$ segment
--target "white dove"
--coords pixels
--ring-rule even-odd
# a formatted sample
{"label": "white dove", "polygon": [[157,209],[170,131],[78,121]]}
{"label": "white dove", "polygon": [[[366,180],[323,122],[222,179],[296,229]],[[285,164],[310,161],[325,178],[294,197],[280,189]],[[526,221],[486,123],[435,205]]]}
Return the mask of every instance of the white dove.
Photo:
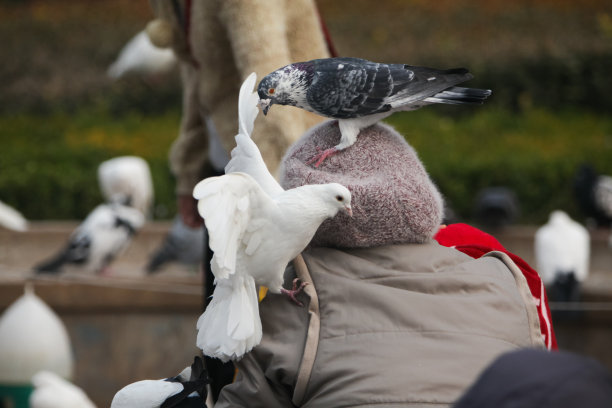
{"label": "white dove", "polygon": [[589,270],[590,242],[590,236],[585,227],[571,219],[565,212],[557,210],[551,213],[548,223],[539,228],[535,235],[534,248],[538,272],[548,289],[551,300],[564,301],[577,300],[579,293],[579,285],[587,278]]}
{"label": "white dove", "polygon": [[[197,344],[206,355],[226,361],[240,358],[261,341],[262,330],[259,316],[256,285],[266,285],[273,294],[282,292],[283,274],[287,264],[306,247],[323,221],[336,215],[339,210],[345,210],[351,215],[351,194],[345,187],[335,183],[315,185],[307,185],[284,191],[269,173],[256,147],[240,154],[237,150],[225,171],[233,171],[239,167],[257,177],[257,181],[250,175],[243,172],[233,172],[222,176],[205,179],[195,186],[193,195],[198,201],[198,210],[204,219],[209,235],[209,244],[214,253],[211,263],[216,285],[211,302],[197,324],[198,331]],[[257,111],[257,97],[250,93],[255,81],[253,73],[243,84],[239,99],[239,133],[237,137],[238,149],[254,146],[249,136]],[[238,162],[237,157],[243,153],[252,158]]]}
{"label": "white dove", "polygon": [[49,371],[40,371],[32,377],[32,382],[34,386],[34,390],[30,396],[28,405],[32,408],[96,408],[95,404],[90,400],[82,389],[64,379],[53,372]]}

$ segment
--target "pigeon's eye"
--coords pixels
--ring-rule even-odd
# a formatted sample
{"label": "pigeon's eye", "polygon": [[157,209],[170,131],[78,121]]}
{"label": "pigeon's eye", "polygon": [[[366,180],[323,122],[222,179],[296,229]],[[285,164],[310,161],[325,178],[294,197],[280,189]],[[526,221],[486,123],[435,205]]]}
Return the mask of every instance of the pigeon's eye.
{"label": "pigeon's eye", "polygon": [[268,90],[268,94],[271,95],[275,93],[275,88],[269,88]]}
{"label": "pigeon's eye", "polygon": [[341,202],[345,200],[344,199],[341,195],[338,195],[335,197],[337,201]]}

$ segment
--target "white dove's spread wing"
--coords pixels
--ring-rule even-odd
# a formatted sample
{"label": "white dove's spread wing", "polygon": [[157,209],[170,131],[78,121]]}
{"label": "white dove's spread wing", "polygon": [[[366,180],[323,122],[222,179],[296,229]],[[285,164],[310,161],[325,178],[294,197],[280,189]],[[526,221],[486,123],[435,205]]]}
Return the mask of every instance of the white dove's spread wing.
{"label": "white dove's spread wing", "polygon": [[259,98],[256,92],[252,92],[256,79],[255,73],[252,73],[244,82],[241,87],[239,95],[238,111],[239,117],[239,133],[235,136],[236,146],[231,153],[231,158],[225,168],[226,174],[240,172],[250,175],[261,187],[268,195],[273,196],[282,192],[282,188],[270,173],[265,163],[257,146],[250,137],[259,110],[257,106]]}
{"label": "white dove's spread wing", "polygon": [[256,75],[253,71],[245,80],[241,86],[239,93],[239,101],[238,105],[239,117],[239,133],[249,135],[253,132],[254,122],[259,112],[258,105],[259,98],[257,92],[253,92],[256,81]]}
{"label": "white dove's spread wing", "polygon": [[255,251],[261,241],[259,229],[268,222],[267,215],[274,211],[277,207],[273,200],[268,196],[252,177],[244,173],[232,173],[224,176],[208,178],[200,182],[194,189],[193,195],[198,201],[198,211],[205,221],[209,234],[209,244],[214,253],[211,264],[214,275],[218,279],[227,278],[236,271],[237,256],[242,243],[246,246],[246,254]]}

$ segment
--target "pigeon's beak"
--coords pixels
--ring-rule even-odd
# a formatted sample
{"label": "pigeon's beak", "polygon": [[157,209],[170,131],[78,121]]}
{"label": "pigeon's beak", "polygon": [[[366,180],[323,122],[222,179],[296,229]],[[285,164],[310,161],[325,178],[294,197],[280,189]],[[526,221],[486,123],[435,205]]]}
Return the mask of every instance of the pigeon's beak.
{"label": "pigeon's beak", "polygon": [[263,111],[264,115],[267,115],[268,111],[272,104],[271,101],[271,99],[267,98],[269,99],[260,99],[259,102],[259,106]]}
{"label": "pigeon's beak", "polygon": [[351,217],[353,216],[352,207],[351,209],[350,205],[346,205],[348,206],[345,206],[345,209],[348,215]]}

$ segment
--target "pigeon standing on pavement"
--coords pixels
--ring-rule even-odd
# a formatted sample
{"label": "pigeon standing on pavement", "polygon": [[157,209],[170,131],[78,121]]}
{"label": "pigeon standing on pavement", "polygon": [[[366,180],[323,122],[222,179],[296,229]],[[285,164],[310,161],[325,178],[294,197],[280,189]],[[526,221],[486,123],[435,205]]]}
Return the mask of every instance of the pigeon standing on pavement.
{"label": "pigeon standing on pavement", "polygon": [[535,254],[538,271],[543,282],[547,286],[549,298],[553,301],[561,301],[566,302],[579,300],[580,284],[587,278],[589,271],[590,243],[590,236],[585,227],[571,219],[565,212],[557,210],[552,212],[547,223],[538,229],[535,235]]}
{"label": "pigeon standing on pavement", "polygon": [[74,264],[81,265],[87,270],[100,273],[104,272],[110,263],[127,248],[136,232],[141,228],[145,221],[144,215],[136,209],[118,204],[101,204],[94,209],[70,236],[67,244],[58,254],[51,259],[36,266],[35,270],[40,273],[56,273],[66,264]]}
{"label": "pigeon standing on pavement", "polygon": [[210,381],[201,358],[196,356],[192,365],[185,368],[178,376],[157,380],[143,380],[127,385],[116,393],[111,403],[111,408],[206,408],[207,385]]}
{"label": "pigeon standing on pavement", "polygon": [[390,64],[378,63],[356,58],[326,58],[291,64],[274,71],[262,79],[257,88],[264,115],[273,104],[295,106],[326,117],[338,119],[341,135],[340,141],[336,146],[319,152],[311,161],[317,166],[326,158],[354,144],[361,130],[398,111],[406,111],[415,110],[429,104],[481,104],[491,94],[491,90],[459,87],[455,86],[474,77],[464,68],[444,70],[400,64]]}
{"label": "pigeon standing on pavement", "polygon": [[[349,190],[337,183],[308,185],[285,191],[279,185],[271,195],[251,176],[242,172],[232,172],[223,176],[207,178],[196,185],[193,195],[198,201],[198,209],[205,222],[209,235],[209,244],[214,253],[210,264],[215,278],[215,287],[212,300],[197,324],[198,331],[197,344],[207,356],[218,358],[224,361],[240,358],[261,341],[262,330],[259,315],[256,285],[264,285],[273,293],[285,292],[292,296],[295,290],[282,290],[283,274],[287,264],[306,247],[323,221],[334,216],[341,210],[351,213],[351,195]],[[248,138],[257,114],[257,97],[251,92],[255,79],[253,73],[243,84],[239,98],[239,133]],[[264,180],[277,185],[265,166],[252,168],[253,172]]]}
{"label": "pigeon standing on pavement", "polygon": [[30,408],[96,408],[95,404],[91,401],[82,389],[73,384],[51,371],[40,371],[32,377],[32,382],[34,389],[29,398],[29,404]]}

